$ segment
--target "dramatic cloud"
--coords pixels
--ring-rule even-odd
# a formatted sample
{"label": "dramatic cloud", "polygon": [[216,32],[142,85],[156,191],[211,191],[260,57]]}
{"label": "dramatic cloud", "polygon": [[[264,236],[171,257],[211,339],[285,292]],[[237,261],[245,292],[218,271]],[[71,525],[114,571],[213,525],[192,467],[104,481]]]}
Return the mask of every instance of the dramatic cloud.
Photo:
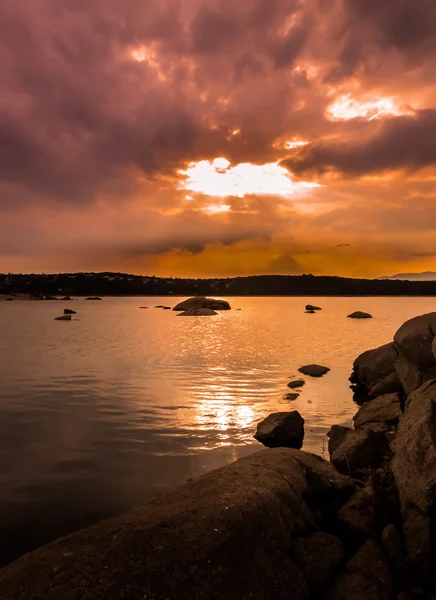
{"label": "dramatic cloud", "polygon": [[[375,275],[434,267],[433,241],[436,226],[429,212],[436,197],[436,37],[436,4],[429,0],[165,0],[3,0],[0,13],[0,271],[110,269],[208,275],[261,272],[308,272]],[[417,241],[415,231],[424,232]]]}

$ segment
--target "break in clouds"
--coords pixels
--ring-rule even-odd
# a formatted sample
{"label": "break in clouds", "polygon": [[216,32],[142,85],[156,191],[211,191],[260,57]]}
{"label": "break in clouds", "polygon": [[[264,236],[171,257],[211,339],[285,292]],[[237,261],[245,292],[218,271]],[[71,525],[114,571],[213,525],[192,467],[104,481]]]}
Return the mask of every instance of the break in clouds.
{"label": "break in clouds", "polygon": [[[433,223],[416,239],[413,223],[434,200],[435,163],[436,5],[431,0],[239,0],[130,0],[33,0],[4,0],[0,8],[0,271],[109,269],[175,271],[181,274],[215,274],[229,252],[234,254],[238,272],[311,272],[374,276],[404,267],[426,268],[435,255]],[[430,256],[422,257],[424,244]]]}

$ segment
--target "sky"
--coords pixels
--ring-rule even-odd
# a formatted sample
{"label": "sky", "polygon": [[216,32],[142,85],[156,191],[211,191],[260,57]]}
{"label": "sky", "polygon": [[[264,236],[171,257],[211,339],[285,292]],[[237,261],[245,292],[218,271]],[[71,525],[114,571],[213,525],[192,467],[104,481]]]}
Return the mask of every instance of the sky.
{"label": "sky", "polygon": [[216,277],[268,273],[375,277],[401,272],[436,270],[436,2],[431,0],[108,0],[2,0],[0,10],[0,272],[118,271],[163,276]]}

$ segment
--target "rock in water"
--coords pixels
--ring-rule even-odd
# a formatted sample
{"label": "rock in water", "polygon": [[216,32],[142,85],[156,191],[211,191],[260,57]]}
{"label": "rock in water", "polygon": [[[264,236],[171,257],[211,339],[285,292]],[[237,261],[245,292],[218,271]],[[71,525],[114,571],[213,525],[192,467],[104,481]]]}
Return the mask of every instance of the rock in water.
{"label": "rock in water", "polygon": [[395,373],[395,364],[398,357],[398,353],[392,342],[375,349],[366,351],[359,355],[355,360],[353,364],[353,370],[354,382],[365,387],[369,391],[377,384],[383,381],[388,377]]}
{"label": "rock in water", "polygon": [[179,316],[211,316],[219,314],[215,311],[215,310],[207,308],[201,308],[197,309],[190,309],[183,312],[178,315]]}
{"label": "rock in water", "polygon": [[372,318],[372,315],[371,314],[360,311],[356,311],[346,316],[349,318],[358,319],[368,319]]}
{"label": "rock in water", "polygon": [[321,377],[330,371],[330,369],[326,367],[314,364],[310,365],[307,365],[302,367],[298,369],[298,371],[305,375],[311,376],[316,378]]}
{"label": "rock in water", "polygon": [[148,306],[140,306],[142,307],[138,307],[141,309],[148,309]]}
{"label": "rock in water", "polygon": [[306,311],[318,311],[322,310],[322,308],[317,306],[312,305],[308,304],[310,305],[306,305]]}
{"label": "rock in water", "polygon": [[294,380],[292,381],[291,381],[287,384],[290,389],[295,389],[303,387],[305,385],[305,381],[303,380]]}
{"label": "rock in water", "polygon": [[206,308],[214,310],[230,310],[230,305],[227,301],[214,299],[210,299],[203,296],[199,296],[190,298],[176,305],[173,309],[175,311],[185,311],[193,309],[199,309]]}
{"label": "rock in water", "polygon": [[289,393],[284,396],[284,398],[285,400],[294,401],[298,399],[299,398],[299,394],[297,393]]}
{"label": "rock in water", "polygon": [[305,314],[316,314],[316,311],[314,310],[307,310],[306,309]]}
{"label": "rock in water", "polygon": [[64,309],[64,315],[69,315],[76,314],[76,312],[70,309]]}
{"label": "rock in water", "polygon": [[300,449],[302,447],[304,435],[304,420],[298,411],[280,412],[271,414],[267,418],[257,425],[257,431],[253,437],[268,447],[284,447]]}
{"label": "rock in water", "polygon": [[87,297],[86,300],[96,301],[97,300],[102,300],[102,298],[100,297]]}
{"label": "rock in water", "polygon": [[71,315],[69,314],[65,314],[63,315],[58,317],[53,320],[62,321],[71,321]]}

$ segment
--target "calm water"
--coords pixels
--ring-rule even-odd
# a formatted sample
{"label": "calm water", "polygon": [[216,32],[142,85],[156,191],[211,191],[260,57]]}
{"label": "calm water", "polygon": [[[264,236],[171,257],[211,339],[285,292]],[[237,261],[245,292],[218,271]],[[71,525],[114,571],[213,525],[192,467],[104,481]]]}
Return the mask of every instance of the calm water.
{"label": "calm water", "polygon": [[[332,423],[349,423],[355,411],[348,382],[352,361],[360,352],[391,340],[396,329],[408,318],[434,310],[434,298],[246,298],[230,298],[234,310],[209,318],[187,318],[153,308],[156,304],[175,304],[176,298],[117,298],[94,302],[0,302],[0,516],[1,562],[5,563],[29,549],[93,521],[139,505],[164,490],[262,447],[252,439],[256,423],[273,411],[298,409],[306,420],[305,449],[323,454],[326,433]],[[301,365],[314,362],[331,367],[331,373],[319,380],[308,380],[297,402],[284,401],[289,379]],[[67,323],[52,320],[67,306],[78,311],[77,320]],[[345,318],[353,310],[371,311],[375,318],[366,322]],[[324,310],[316,315],[303,314],[306,301],[321,305]],[[137,309],[146,304],[149,310]]]}

